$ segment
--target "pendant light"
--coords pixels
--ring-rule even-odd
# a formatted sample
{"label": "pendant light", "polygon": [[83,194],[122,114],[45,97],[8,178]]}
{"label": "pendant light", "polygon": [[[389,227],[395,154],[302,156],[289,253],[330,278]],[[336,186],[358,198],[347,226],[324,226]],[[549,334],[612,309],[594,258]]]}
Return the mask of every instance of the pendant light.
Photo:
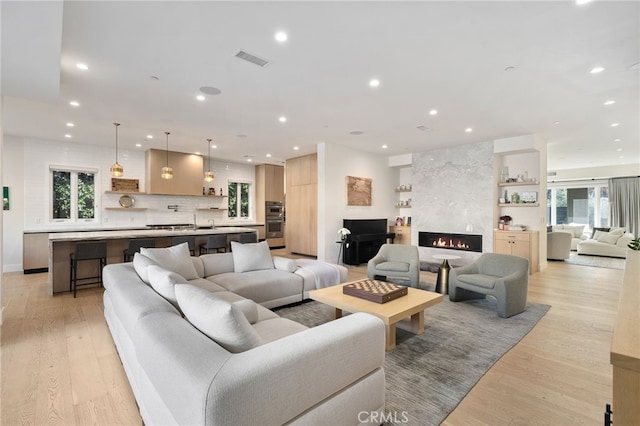
{"label": "pendant light", "polygon": [[111,166],[110,171],[112,177],[119,177],[123,176],[123,172],[124,172],[122,165],[119,164],[117,160],[118,156],[118,126],[121,124],[113,122],[114,125],[116,130],[115,147],[115,156],[116,162]]}
{"label": "pendant light", "polygon": [[211,171],[211,156],[210,152],[212,139],[207,139],[208,149],[209,156],[208,154],[209,167],[207,171],[204,175],[204,180],[207,182],[212,182],[214,179],[214,175]]}
{"label": "pendant light", "polygon": [[168,145],[169,141],[168,140],[170,132],[164,132],[166,136],[166,166],[162,168],[162,170],[161,177],[168,180],[173,178],[173,171],[171,167],[169,167],[169,156]]}

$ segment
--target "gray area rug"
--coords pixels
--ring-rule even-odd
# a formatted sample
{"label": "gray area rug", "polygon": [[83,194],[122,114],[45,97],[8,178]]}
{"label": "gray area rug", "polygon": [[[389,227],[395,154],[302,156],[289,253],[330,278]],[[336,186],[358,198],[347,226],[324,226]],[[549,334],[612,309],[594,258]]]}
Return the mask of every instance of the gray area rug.
{"label": "gray area rug", "polygon": [[563,261],[566,263],[587,266],[600,267],[612,269],[624,269],[625,259],[621,258],[608,257],[596,256],[585,255],[579,254],[572,252],[570,258]]}
{"label": "gray area rug", "polygon": [[[426,310],[425,319],[425,332],[420,336],[397,328],[397,347],[386,353],[385,363],[386,387],[386,414],[391,421],[384,424],[394,426],[394,418],[399,424],[422,425],[439,425],[491,367],[498,360],[528,333],[549,309],[548,305],[528,303],[526,312],[506,319],[497,317],[495,299],[452,303],[446,296],[443,302]],[[301,305],[277,310],[277,314],[311,327],[327,322],[329,307],[318,302],[309,302]],[[433,290],[433,285],[421,283],[421,287]]]}

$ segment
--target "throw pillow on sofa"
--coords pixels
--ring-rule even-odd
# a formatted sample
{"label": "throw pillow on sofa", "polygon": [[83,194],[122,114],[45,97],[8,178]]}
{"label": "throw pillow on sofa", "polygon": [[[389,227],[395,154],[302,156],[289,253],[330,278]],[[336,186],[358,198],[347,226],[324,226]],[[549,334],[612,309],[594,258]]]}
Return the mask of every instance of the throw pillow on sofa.
{"label": "throw pillow on sofa", "polygon": [[220,298],[208,291],[189,284],[182,284],[175,287],[175,293],[180,308],[189,322],[200,331],[232,353],[239,353],[261,345],[262,341],[239,307]]}
{"label": "throw pillow on sofa", "polygon": [[621,238],[622,234],[618,234],[620,233],[614,231],[610,232],[596,231],[594,237],[596,241],[610,244],[615,245],[617,241]]}
{"label": "throw pillow on sofa", "polygon": [[257,243],[249,243],[243,244],[232,241],[231,246],[232,253],[234,264],[234,272],[238,273],[259,270],[274,269],[274,265],[268,244],[264,241]]}
{"label": "throw pillow on sofa", "polygon": [[152,265],[158,265],[157,263],[145,256],[139,253],[134,253],[133,265],[135,270],[143,282],[150,284],[147,271],[147,268]]}
{"label": "throw pillow on sofa", "polygon": [[183,243],[175,246],[164,248],[141,248],[140,253],[153,261],[157,264],[168,270],[172,271],[182,276],[187,280],[191,280],[199,278],[197,271],[193,263],[187,243]]}
{"label": "throw pillow on sofa", "polygon": [[188,283],[186,279],[180,275],[164,268],[158,265],[151,265],[147,267],[147,272],[151,287],[158,293],[177,308],[180,308],[176,298],[175,289],[176,284],[186,284]]}

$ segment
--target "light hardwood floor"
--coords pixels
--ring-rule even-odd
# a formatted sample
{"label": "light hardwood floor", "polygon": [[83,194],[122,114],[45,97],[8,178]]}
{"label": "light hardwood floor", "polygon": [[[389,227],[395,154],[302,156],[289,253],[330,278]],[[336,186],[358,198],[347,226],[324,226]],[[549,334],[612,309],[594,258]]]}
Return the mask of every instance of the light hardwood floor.
{"label": "light hardwood floor", "polygon": [[[530,279],[529,301],[551,304],[549,312],[527,336],[494,365],[443,423],[449,425],[557,425],[602,424],[604,404],[611,401],[612,370],[609,361],[609,349],[623,271],[565,264],[556,262]],[[19,273],[8,273],[3,276],[4,323],[1,329],[1,425],[33,425],[55,424],[64,425],[138,425],[142,423],[131,391],[103,317],[102,289],[86,289],[79,291],[77,300],[69,294],[46,296],[47,274],[23,275]],[[352,280],[366,275],[365,267],[351,268],[348,273]],[[421,279],[434,282],[435,274],[424,272]]]}

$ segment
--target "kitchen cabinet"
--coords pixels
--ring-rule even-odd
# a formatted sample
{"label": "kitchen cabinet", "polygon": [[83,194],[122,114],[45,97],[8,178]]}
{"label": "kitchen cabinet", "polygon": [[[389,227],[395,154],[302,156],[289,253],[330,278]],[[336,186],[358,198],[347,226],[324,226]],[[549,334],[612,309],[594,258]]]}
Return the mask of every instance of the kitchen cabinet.
{"label": "kitchen cabinet", "polygon": [[255,183],[256,205],[256,221],[261,222],[266,222],[265,211],[265,203],[268,201],[274,201],[284,203],[284,167],[267,164],[255,166]]}
{"label": "kitchen cabinet", "polygon": [[199,155],[168,151],[168,160],[169,166],[173,169],[174,177],[168,180],[161,178],[161,169],[167,165],[167,150],[148,149],[146,153],[145,162],[146,173],[145,188],[146,192],[150,194],[175,195],[202,195],[203,173],[203,157]]}
{"label": "kitchen cabinet", "polygon": [[285,238],[287,250],[291,253],[302,254],[312,256],[317,256],[317,153],[305,156],[289,159],[286,163],[286,215],[287,221]]}
{"label": "kitchen cabinet", "polygon": [[530,264],[530,275],[538,271],[539,257],[539,250],[538,245],[539,235],[538,231],[512,231],[494,230],[494,244],[493,251],[496,253],[507,254],[522,257],[528,259]]}
{"label": "kitchen cabinet", "polygon": [[259,198],[263,198],[262,204],[267,201],[275,201],[284,203],[285,198],[284,193],[284,167],[268,164],[265,164],[256,166],[256,192],[257,202],[260,203]]}
{"label": "kitchen cabinet", "polygon": [[394,244],[411,245],[411,226],[403,226],[389,225],[389,232],[395,233]]}
{"label": "kitchen cabinet", "polygon": [[23,233],[23,273],[31,273],[46,272],[48,269],[49,249],[49,233]]}

